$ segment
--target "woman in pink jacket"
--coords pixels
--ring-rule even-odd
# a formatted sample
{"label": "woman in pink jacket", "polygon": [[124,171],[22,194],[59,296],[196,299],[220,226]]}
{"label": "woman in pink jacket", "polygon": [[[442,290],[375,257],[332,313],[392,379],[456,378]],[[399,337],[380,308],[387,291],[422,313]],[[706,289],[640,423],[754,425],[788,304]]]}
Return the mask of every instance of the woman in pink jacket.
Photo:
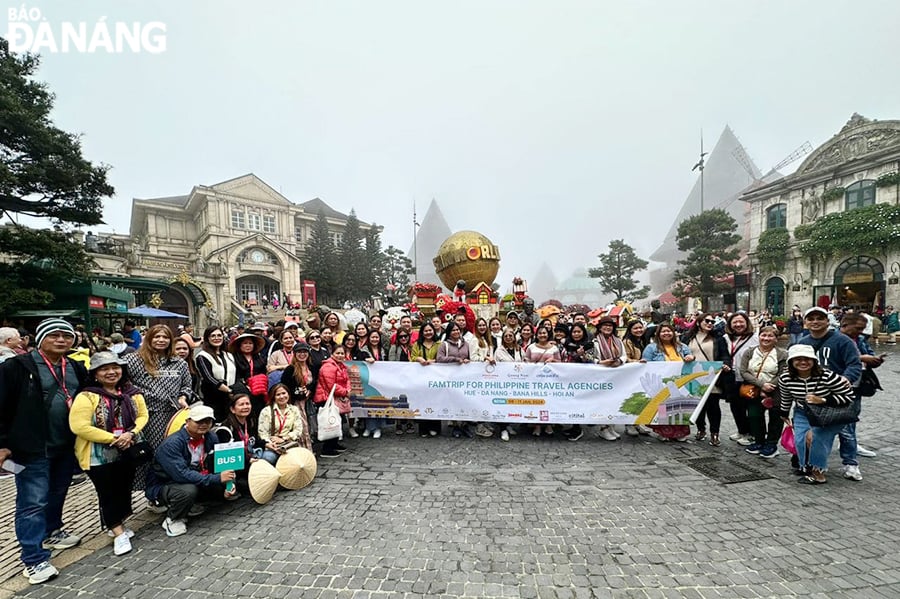
{"label": "woman in pink jacket", "polygon": [[[320,369],[314,398],[314,402],[318,407],[325,404],[333,386],[335,403],[339,406],[341,414],[350,414],[350,403],[348,397],[350,388],[347,368],[344,362],[345,358],[345,348],[338,344],[331,357],[324,361]],[[329,458],[337,457],[347,448],[340,444],[337,438],[324,441],[320,457]]]}

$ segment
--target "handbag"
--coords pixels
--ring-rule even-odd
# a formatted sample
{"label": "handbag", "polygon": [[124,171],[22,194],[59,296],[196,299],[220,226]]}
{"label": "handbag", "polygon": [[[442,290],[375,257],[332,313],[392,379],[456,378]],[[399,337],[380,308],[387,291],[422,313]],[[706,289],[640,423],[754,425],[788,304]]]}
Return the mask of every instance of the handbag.
{"label": "handbag", "polygon": [[780,439],[780,443],[783,448],[793,455],[797,455],[794,431],[793,427],[789,426],[784,428]]}
{"label": "handbag", "polygon": [[325,403],[320,407],[316,418],[318,427],[317,433],[319,441],[324,441],[332,439],[336,439],[340,440],[342,437],[342,421],[339,409],[335,402],[334,396],[334,392],[336,385],[334,385],[331,390]]}
{"label": "handbag", "polygon": [[152,445],[146,441],[140,441],[132,445],[120,453],[120,460],[131,463],[136,466],[146,464],[153,458],[154,452]]}
{"label": "handbag", "polygon": [[814,404],[806,403],[806,413],[809,424],[815,427],[826,427],[836,425],[843,425],[859,421],[859,413],[858,402],[854,401],[849,404],[840,406],[830,406],[826,404]]}
{"label": "handbag", "polygon": [[268,390],[268,376],[265,374],[257,374],[249,377],[247,380],[249,390],[252,395],[265,395]]}
{"label": "handbag", "polygon": [[883,390],[876,374],[870,369],[866,369],[862,371],[857,391],[861,397],[871,397],[879,390]]}
{"label": "handbag", "polygon": [[751,400],[759,398],[760,389],[755,385],[747,383],[742,383],[739,388],[739,398],[746,400]]}
{"label": "handbag", "polygon": [[[760,397],[761,389],[755,385],[748,383],[742,383],[739,388],[739,398],[746,400],[754,400]],[[755,377],[758,379],[768,357],[771,352],[770,349],[763,357]]]}

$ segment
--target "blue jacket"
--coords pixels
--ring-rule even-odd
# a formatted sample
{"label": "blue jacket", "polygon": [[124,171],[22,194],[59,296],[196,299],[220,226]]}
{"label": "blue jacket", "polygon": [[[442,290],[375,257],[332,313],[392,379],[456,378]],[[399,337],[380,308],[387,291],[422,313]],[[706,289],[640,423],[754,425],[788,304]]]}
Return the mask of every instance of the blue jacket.
{"label": "blue jacket", "polygon": [[815,349],[819,364],[823,367],[847,378],[852,385],[856,385],[861,375],[862,367],[859,351],[855,342],[847,336],[841,333],[829,330],[824,338],[816,339],[807,334],[799,340],[798,344],[810,345]]}
{"label": "blue jacket", "polygon": [[[659,350],[655,343],[650,343],[644,350],[642,356],[643,359],[649,362],[654,361],[666,361],[665,353]],[[678,351],[682,358],[692,355],[690,350],[687,345],[679,342],[678,345]]]}
{"label": "blue jacket", "polygon": [[148,499],[156,500],[162,487],[167,484],[173,483],[180,484],[192,484],[206,487],[217,484],[222,484],[219,474],[211,472],[212,457],[214,446],[218,441],[217,436],[211,432],[206,433],[204,441],[204,452],[206,456],[206,465],[210,470],[210,474],[202,474],[199,470],[191,469],[191,454],[188,444],[190,437],[186,430],[182,428],[165,439],[156,450],[153,462],[148,472],[146,494]]}

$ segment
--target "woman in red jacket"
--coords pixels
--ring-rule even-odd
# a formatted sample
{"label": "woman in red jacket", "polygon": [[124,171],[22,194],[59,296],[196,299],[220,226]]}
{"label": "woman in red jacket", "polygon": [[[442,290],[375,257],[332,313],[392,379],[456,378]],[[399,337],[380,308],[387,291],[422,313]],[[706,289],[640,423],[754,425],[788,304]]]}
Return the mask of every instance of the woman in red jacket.
{"label": "woman in red jacket", "polygon": [[[348,374],[345,362],[345,348],[341,345],[337,345],[331,357],[324,361],[320,367],[314,402],[318,407],[324,405],[333,386],[335,403],[339,406],[341,415],[350,413],[350,403],[348,397],[350,388]],[[323,442],[322,450],[320,456],[326,458],[336,458],[347,448],[338,443],[339,439],[330,439]]]}

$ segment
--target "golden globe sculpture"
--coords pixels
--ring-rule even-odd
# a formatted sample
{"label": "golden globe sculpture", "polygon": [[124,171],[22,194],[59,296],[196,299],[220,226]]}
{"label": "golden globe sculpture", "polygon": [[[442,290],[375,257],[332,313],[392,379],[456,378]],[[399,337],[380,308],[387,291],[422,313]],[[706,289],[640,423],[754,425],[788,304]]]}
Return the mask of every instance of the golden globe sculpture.
{"label": "golden globe sculpture", "polygon": [[492,285],[498,273],[500,257],[499,248],[484,235],[474,231],[460,231],[453,234],[442,243],[433,261],[436,273],[446,288],[453,290],[459,280],[466,281],[466,293],[480,282]]}

